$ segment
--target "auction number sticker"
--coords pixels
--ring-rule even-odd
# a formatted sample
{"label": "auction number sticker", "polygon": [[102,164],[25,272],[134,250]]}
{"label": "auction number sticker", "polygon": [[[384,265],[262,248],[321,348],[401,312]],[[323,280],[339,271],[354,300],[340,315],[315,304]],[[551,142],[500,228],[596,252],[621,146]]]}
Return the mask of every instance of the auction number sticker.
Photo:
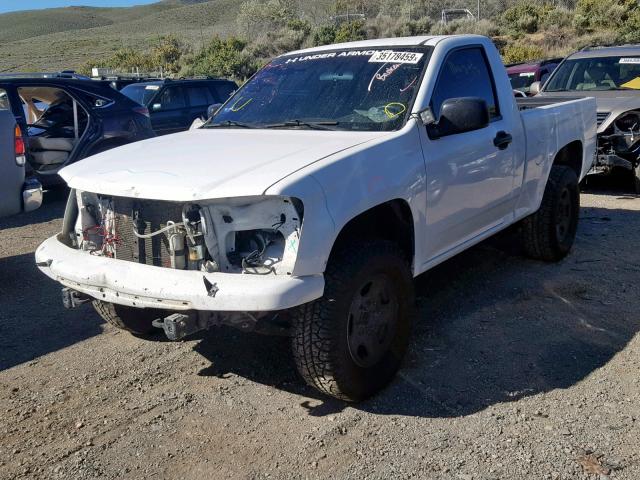
{"label": "auction number sticker", "polygon": [[423,53],[409,52],[402,52],[387,50],[383,51],[378,51],[370,57],[369,62],[374,63],[383,63],[406,64],[417,64],[423,56]]}
{"label": "auction number sticker", "polygon": [[621,64],[640,64],[640,57],[631,57],[627,58],[621,58],[619,62]]}

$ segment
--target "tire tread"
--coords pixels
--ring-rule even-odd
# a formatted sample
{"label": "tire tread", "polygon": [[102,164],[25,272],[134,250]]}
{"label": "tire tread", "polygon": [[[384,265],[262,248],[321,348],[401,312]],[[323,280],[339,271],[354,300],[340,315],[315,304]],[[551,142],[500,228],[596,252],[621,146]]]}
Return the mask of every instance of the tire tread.
{"label": "tire tread", "polygon": [[340,250],[330,261],[325,272],[325,295],[319,299],[298,307],[294,315],[296,324],[292,341],[293,356],[299,372],[307,384],[328,395],[344,401],[358,401],[341,387],[347,380],[340,366],[341,364],[336,351],[333,347],[333,338],[335,334],[336,294],[346,289],[352,276],[372,255],[394,255],[404,259],[405,255],[397,245],[388,241],[373,241],[353,246],[348,246]]}

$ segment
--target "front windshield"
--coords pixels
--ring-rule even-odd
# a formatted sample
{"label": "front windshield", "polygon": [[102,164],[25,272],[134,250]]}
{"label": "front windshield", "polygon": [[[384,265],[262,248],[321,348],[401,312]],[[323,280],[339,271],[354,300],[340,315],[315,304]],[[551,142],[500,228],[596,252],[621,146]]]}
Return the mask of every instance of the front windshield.
{"label": "front windshield", "polygon": [[160,85],[150,85],[130,84],[122,89],[121,92],[126,96],[132,100],[144,106],[147,106],[149,102],[156,92],[160,89]]}
{"label": "front windshield", "polygon": [[274,60],[261,70],[234,95],[204,127],[239,126],[261,128],[314,128],[369,131],[398,129],[403,125],[409,113],[419,87],[430,49],[423,47],[365,50],[340,50],[315,54],[281,57]]}
{"label": "front windshield", "polygon": [[528,93],[532,84],[534,83],[535,79],[535,72],[523,72],[519,73],[513,73],[508,75],[511,83],[512,89],[521,91],[525,93]]}
{"label": "front windshield", "polygon": [[551,92],[568,91],[594,91],[623,90],[627,89],[640,90],[640,56],[614,56],[610,57],[599,57],[572,59],[567,60],[558,67],[545,87],[545,91]]}

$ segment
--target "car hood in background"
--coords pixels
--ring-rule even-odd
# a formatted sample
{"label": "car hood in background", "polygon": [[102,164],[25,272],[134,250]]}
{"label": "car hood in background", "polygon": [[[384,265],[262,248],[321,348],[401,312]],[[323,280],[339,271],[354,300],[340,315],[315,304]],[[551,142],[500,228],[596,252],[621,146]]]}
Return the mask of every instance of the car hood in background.
{"label": "car hood in background", "polygon": [[308,165],[331,155],[388,134],[384,132],[354,132],[297,130],[234,129],[218,128],[214,129],[200,129],[146,140],[116,148],[88,158],[63,169],[60,174],[71,188],[110,195],[162,200],[187,201],[263,194],[268,188],[283,178]]}
{"label": "car hood in background", "polygon": [[621,114],[631,110],[640,110],[640,91],[636,90],[622,90],[608,91],[604,90],[602,91],[582,91],[560,92],[542,92],[538,95],[548,97],[579,98],[592,97],[596,99],[598,113],[608,115],[598,128],[598,134],[607,129]]}

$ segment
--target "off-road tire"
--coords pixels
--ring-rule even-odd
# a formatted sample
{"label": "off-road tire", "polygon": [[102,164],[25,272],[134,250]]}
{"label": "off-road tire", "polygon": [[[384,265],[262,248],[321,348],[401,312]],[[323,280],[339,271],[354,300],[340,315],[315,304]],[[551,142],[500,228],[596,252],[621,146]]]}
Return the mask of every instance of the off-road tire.
{"label": "off-road tire", "polygon": [[580,198],[577,175],[570,167],[558,165],[552,167],[539,210],[522,221],[522,243],[525,254],[532,258],[549,262],[561,260],[568,254],[574,243],[579,218]]}
{"label": "off-road tire", "polygon": [[119,329],[127,331],[137,335],[146,335],[156,330],[152,325],[152,321],[163,316],[162,311],[155,309],[144,309],[120,305],[98,300],[94,300],[92,303],[96,311],[105,321]]}
{"label": "off-road tire", "polygon": [[[406,351],[414,309],[414,287],[410,268],[406,257],[395,243],[384,241],[375,241],[356,245],[352,244],[332,255],[325,273],[325,291],[323,297],[300,307],[294,312],[292,345],[296,366],[306,382],[323,393],[345,401],[356,402],[371,396],[389,383],[399,368]],[[357,364],[350,350],[351,334],[354,328],[353,305],[357,295],[362,296],[369,278],[382,282],[389,292],[381,295],[396,299],[391,310],[398,313],[390,316],[392,326],[384,330],[389,332],[383,341],[379,339],[380,334],[372,337],[378,342],[379,350],[371,359],[376,364],[365,367]],[[377,312],[387,309],[389,305],[383,305],[379,308],[372,307]],[[367,327],[358,327],[360,332],[368,332]]]}

